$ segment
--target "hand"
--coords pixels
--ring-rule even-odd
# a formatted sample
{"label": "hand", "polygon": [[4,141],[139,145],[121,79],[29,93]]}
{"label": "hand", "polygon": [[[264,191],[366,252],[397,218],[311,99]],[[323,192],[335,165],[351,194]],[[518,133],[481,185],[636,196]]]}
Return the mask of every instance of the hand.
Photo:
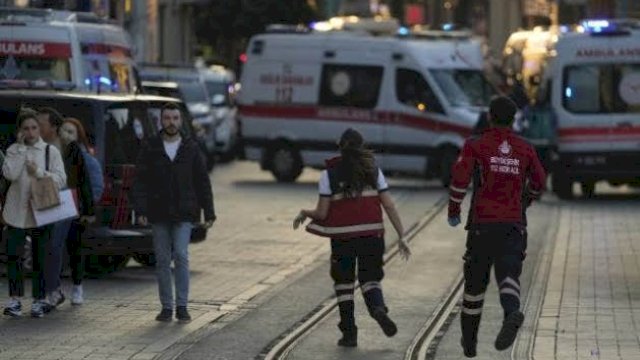
{"label": "hand", "polygon": [[293,222],[293,229],[296,230],[297,230],[299,226],[303,224],[306,220],[306,215],[301,211],[296,217]]}
{"label": "hand", "polygon": [[23,132],[21,131],[19,131],[16,136],[16,142],[19,144],[24,144],[25,140],[25,136]]}
{"label": "hand", "polygon": [[406,261],[408,261],[411,255],[411,252],[406,241],[402,238],[401,237],[398,243],[398,244],[401,257]]}
{"label": "hand", "polygon": [[96,217],[94,216],[81,216],[80,221],[81,223],[86,225],[87,224],[91,224],[95,223],[96,219]]}
{"label": "hand", "polygon": [[455,227],[461,223],[461,220],[459,216],[455,216],[451,217],[448,217],[448,222],[451,227]]}
{"label": "hand", "polygon": [[27,159],[26,164],[28,174],[32,176],[36,176],[38,168],[34,161],[28,160]]}
{"label": "hand", "polygon": [[148,220],[146,216],[139,216],[137,220],[137,224],[143,226],[147,226],[148,224]]}
{"label": "hand", "polygon": [[210,229],[213,225],[215,221],[215,220],[211,219],[213,220],[209,220],[204,223],[204,227],[207,229]]}

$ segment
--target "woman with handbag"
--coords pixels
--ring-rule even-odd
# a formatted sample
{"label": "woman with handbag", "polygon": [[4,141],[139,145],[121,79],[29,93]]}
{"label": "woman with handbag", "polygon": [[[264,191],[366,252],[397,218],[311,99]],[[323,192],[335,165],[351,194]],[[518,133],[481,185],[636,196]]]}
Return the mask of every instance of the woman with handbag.
{"label": "woman with handbag", "polygon": [[[381,327],[385,335],[390,337],[396,335],[397,327],[387,314],[388,310],[384,301],[381,282],[384,276],[383,265],[383,258],[385,247],[382,208],[385,210],[399,237],[399,248],[402,256],[407,260],[411,253],[403,238],[404,232],[403,226],[392,199],[388,192],[388,186],[382,172],[376,165],[373,153],[364,147],[364,140],[360,133],[352,129],[347,129],[343,134],[338,144],[342,156],[327,161],[327,170],[322,172],[319,187],[320,197],[315,210],[301,210],[293,225],[296,230],[308,217],[313,220],[307,227],[307,231],[317,235],[331,238],[331,272],[339,308],[340,320],[338,327],[344,336],[338,342],[338,346],[351,347],[357,346],[357,330],[354,313],[354,300],[355,280],[359,280],[361,290],[369,313]],[[358,271],[356,278],[356,262]]]}
{"label": "woman with handbag", "polygon": [[58,130],[61,141],[63,162],[67,176],[66,186],[74,191],[78,200],[80,219],[72,219],[60,221],[54,225],[50,247],[47,257],[46,285],[50,304],[54,307],[63,303],[65,299],[64,293],[62,292],[60,276],[62,268],[63,249],[65,245],[69,256],[73,286],[71,296],[71,305],[80,305],[84,302],[82,282],[84,275],[84,257],[81,253],[81,236],[85,225],[95,222],[92,187],[82,151],[89,148],[88,142],[84,128],[81,122],[74,118],[66,118]]}
{"label": "woman with handbag", "polygon": [[55,192],[55,194],[45,194],[55,198],[59,189],[65,185],[66,177],[60,152],[53,146],[47,145],[41,138],[36,112],[29,109],[20,109],[17,119],[17,141],[8,148],[2,168],[3,176],[11,182],[3,211],[4,220],[8,227],[7,252],[8,257],[7,268],[10,300],[4,311],[5,315],[16,317],[22,314],[21,298],[24,294],[24,273],[22,263],[22,256],[26,237],[30,236],[32,253],[32,290],[33,300],[31,311],[32,317],[42,317],[46,306],[43,270],[44,250],[45,244],[50,238],[51,226],[37,226],[33,211],[40,206],[41,199],[34,199],[34,191],[40,190],[34,184],[51,182],[48,192]]}

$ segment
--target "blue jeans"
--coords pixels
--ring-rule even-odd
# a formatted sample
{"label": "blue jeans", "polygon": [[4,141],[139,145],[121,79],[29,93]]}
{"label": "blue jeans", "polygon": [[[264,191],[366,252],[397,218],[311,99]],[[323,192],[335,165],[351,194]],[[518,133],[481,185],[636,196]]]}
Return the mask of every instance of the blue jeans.
{"label": "blue jeans", "polygon": [[45,266],[45,273],[44,271],[46,293],[50,293],[61,287],[61,282],[60,277],[62,269],[63,250],[65,243],[70,231],[73,219],[68,219],[56,223],[52,225],[50,242],[46,245]]}
{"label": "blue jeans", "polygon": [[173,296],[171,276],[171,261],[174,260],[175,270],[175,284],[176,306],[181,307],[187,307],[189,287],[189,271],[188,248],[190,241],[192,226],[191,222],[180,222],[178,223],[158,223],[152,225],[154,247],[156,262],[156,272],[158,281],[160,301],[163,309],[173,309]]}

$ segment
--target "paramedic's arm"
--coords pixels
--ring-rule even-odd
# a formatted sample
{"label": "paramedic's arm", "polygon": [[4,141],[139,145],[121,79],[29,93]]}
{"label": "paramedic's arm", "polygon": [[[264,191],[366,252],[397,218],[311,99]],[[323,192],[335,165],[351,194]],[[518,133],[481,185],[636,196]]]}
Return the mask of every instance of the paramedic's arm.
{"label": "paramedic's arm", "polygon": [[535,150],[531,146],[530,155],[531,159],[530,164],[530,168],[528,172],[529,176],[528,184],[526,190],[526,195],[530,202],[532,200],[539,200],[542,194],[545,189],[546,181],[546,174],[544,168],[539,159]]}
{"label": "paramedic's arm", "polygon": [[296,230],[300,225],[304,223],[307,218],[311,218],[313,220],[324,220],[328,214],[332,194],[329,179],[328,173],[325,169],[321,174],[318,186],[319,192],[319,198],[315,209],[312,210],[302,209],[294,220],[293,227]]}
{"label": "paramedic's arm", "polygon": [[449,197],[448,215],[449,221],[452,226],[456,226],[460,221],[461,204],[466,194],[466,192],[472,176],[475,161],[473,152],[469,142],[467,141],[464,145],[455,164],[453,165],[451,173],[452,175],[449,190],[450,199]]}
{"label": "paramedic's arm", "polygon": [[388,190],[380,193],[380,197],[381,203],[387,215],[398,235],[398,238],[402,240],[404,235],[404,228],[397,210],[393,201],[392,197],[390,196]]}

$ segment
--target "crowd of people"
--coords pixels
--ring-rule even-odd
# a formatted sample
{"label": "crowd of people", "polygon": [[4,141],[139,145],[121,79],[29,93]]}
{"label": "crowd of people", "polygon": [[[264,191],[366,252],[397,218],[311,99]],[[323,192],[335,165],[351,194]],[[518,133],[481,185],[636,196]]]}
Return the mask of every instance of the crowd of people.
{"label": "crowd of people", "polygon": [[[22,315],[22,298],[24,294],[24,278],[23,253],[27,236],[31,242],[32,274],[32,296],[31,317],[41,317],[65,301],[61,286],[63,249],[67,249],[70,259],[74,284],[71,296],[71,303],[78,306],[84,302],[82,283],[84,265],[80,253],[80,239],[85,226],[94,222],[94,196],[85,161],[92,154],[83,125],[78,119],[65,118],[53,108],[42,108],[37,110],[21,108],[17,118],[16,141],[8,148],[2,164],[2,175],[7,185],[3,192],[2,220],[7,227],[7,270],[10,300],[4,310],[5,315],[17,317]],[[45,178],[51,178],[59,189],[72,189],[76,195],[79,217],[39,226],[34,216],[32,202],[33,180]]]}
{"label": "crowd of people", "polygon": [[[89,226],[96,222],[95,206],[102,196],[104,185],[102,166],[95,156],[83,124],[79,119],[63,116],[53,108],[46,107],[37,109],[21,108],[17,117],[15,141],[0,158],[2,162],[2,175],[0,183],[0,195],[2,199],[2,220],[7,230],[7,271],[10,299],[3,313],[8,316],[17,317],[22,316],[25,270],[23,255],[27,238],[31,240],[32,275],[32,295],[31,316],[39,318],[64,303],[67,296],[63,291],[61,278],[65,248],[68,255],[72,282],[71,305],[81,305],[84,301],[83,281],[85,265],[82,250],[82,239]],[[215,220],[212,190],[204,158],[195,140],[182,135],[182,119],[180,109],[172,104],[166,104],[161,111],[161,128],[157,137],[148,141],[140,152],[136,166],[137,175],[132,197],[139,224],[143,226],[151,225],[162,310],[157,318],[161,322],[173,318],[173,288],[171,280],[171,262],[175,260],[176,318],[181,321],[190,321],[190,316],[187,310],[189,283],[188,253],[192,224],[200,222],[200,213],[204,212],[206,228],[210,228]],[[34,184],[43,179],[53,184],[53,192],[70,190],[73,194],[76,215],[48,223],[36,220],[39,208],[35,204],[39,193]]]}

